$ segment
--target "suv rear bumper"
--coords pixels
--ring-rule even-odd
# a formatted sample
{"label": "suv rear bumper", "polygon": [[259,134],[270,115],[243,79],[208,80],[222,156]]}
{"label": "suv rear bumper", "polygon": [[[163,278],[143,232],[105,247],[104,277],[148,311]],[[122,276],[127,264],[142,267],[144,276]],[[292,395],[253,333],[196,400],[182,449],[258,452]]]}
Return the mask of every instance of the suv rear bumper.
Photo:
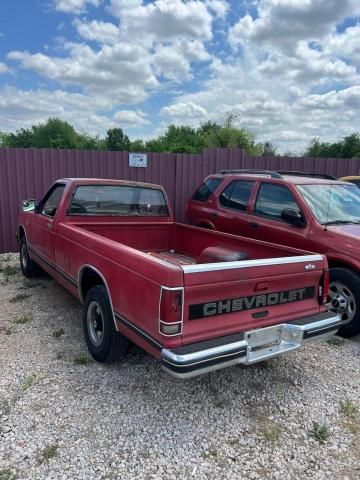
{"label": "suv rear bumper", "polygon": [[336,333],[343,323],[340,317],[331,311],[322,313],[290,322],[209,340],[188,345],[171,350],[163,348],[161,352],[161,361],[163,369],[172,375],[179,378],[187,378],[219,369],[238,364],[250,365],[268,359],[276,357],[295,350],[307,343],[317,340],[324,339]]}

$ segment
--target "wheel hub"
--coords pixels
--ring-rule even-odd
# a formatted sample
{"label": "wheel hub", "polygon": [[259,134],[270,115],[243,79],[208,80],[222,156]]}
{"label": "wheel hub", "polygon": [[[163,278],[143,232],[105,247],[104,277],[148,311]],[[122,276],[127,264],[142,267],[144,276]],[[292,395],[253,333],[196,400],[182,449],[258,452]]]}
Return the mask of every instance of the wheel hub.
{"label": "wheel hub", "polygon": [[103,339],[104,331],[104,327],[103,314],[101,309],[97,302],[93,301],[89,305],[87,313],[87,323],[89,336],[92,343],[98,348],[101,344]]}
{"label": "wheel hub", "polygon": [[331,282],[329,286],[329,301],[326,305],[327,309],[339,314],[343,320],[347,320],[351,321],[354,317],[356,313],[356,304],[354,295],[350,289],[345,285],[339,282]]}

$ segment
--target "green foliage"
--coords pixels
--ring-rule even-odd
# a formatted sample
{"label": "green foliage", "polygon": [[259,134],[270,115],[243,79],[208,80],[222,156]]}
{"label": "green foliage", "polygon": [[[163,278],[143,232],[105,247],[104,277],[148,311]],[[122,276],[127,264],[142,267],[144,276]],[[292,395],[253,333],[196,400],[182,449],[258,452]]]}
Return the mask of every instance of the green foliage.
{"label": "green foliage", "polygon": [[130,141],[128,136],[124,134],[123,129],[119,128],[108,129],[106,136],[105,141],[107,149],[111,151],[130,151]]}
{"label": "green foliage", "polygon": [[321,142],[319,138],[313,138],[310,143],[305,153],[306,156],[313,157],[343,158],[360,158],[360,133],[354,133],[350,135],[345,137],[341,140],[337,142],[331,143]]}
{"label": "green foliage", "polygon": [[77,149],[148,152],[185,153],[202,153],[204,148],[245,148],[249,154],[260,155],[264,149],[262,145],[255,142],[255,135],[245,128],[236,127],[237,113],[229,112],[222,123],[207,121],[196,128],[189,125],[169,125],[164,134],[147,141],[139,139],[131,141],[121,128],[112,128],[107,131],[105,138],[77,132],[68,122],[55,118],[50,118],[44,123],[37,124],[28,129],[21,129],[13,133],[0,133],[0,147],[27,148]]}
{"label": "green foliage", "polygon": [[277,154],[277,147],[272,142],[268,141],[266,141],[263,145],[262,156],[276,156]]}

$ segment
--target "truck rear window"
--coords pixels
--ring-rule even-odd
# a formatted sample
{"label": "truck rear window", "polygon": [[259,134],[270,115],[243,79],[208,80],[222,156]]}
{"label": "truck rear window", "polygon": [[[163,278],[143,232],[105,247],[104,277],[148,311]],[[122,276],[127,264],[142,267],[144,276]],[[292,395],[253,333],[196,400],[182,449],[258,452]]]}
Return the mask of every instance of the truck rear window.
{"label": "truck rear window", "polygon": [[204,201],[208,200],[208,199],[222,181],[222,179],[218,178],[210,178],[205,181],[199,188],[193,196],[192,198],[193,200]]}
{"label": "truck rear window", "polygon": [[162,191],[155,189],[129,186],[113,185],[85,185],[77,187],[73,196],[68,213],[71,215],[136,216],[168,216],[169,214],[166,202]]}

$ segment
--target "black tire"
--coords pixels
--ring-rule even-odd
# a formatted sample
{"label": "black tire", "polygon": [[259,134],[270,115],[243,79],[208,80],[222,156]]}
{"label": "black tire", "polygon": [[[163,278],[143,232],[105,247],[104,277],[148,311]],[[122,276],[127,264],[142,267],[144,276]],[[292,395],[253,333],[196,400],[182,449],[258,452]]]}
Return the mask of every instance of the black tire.
{"label": "black tire", "polygon": [[[355,272],[350,269],[340,267],[330,269],[330,283],[329,296],[332,301],[328,306],[329,309],[338,313],[342,316],[343,320],[347,320],[352,317],[351,322],[342,327],[339,331],[339,335],[347,338],[360,334],[360,276]],[[347,300],[347,307],[345,311],[337,300],[342,297]],[[340,297],[336,297],[339,293]]]}
{"label": "black tire", "polygon": [[94,359],[99,362],[108,362],[118,360],[124,357],[128,344],[127,338],[120,334],[115,328],[112,310],[106,288],[102,284],[91,288],[87,295],[83,307],[83,325],[85,338],[89,351]]}
{"label": "black tire", "polygon": [[20,238],[20,264],[21,270],[24,276],[28,278],[38,277],[41,273],[41,268],[30,258],[28,248],[25,237]]}

